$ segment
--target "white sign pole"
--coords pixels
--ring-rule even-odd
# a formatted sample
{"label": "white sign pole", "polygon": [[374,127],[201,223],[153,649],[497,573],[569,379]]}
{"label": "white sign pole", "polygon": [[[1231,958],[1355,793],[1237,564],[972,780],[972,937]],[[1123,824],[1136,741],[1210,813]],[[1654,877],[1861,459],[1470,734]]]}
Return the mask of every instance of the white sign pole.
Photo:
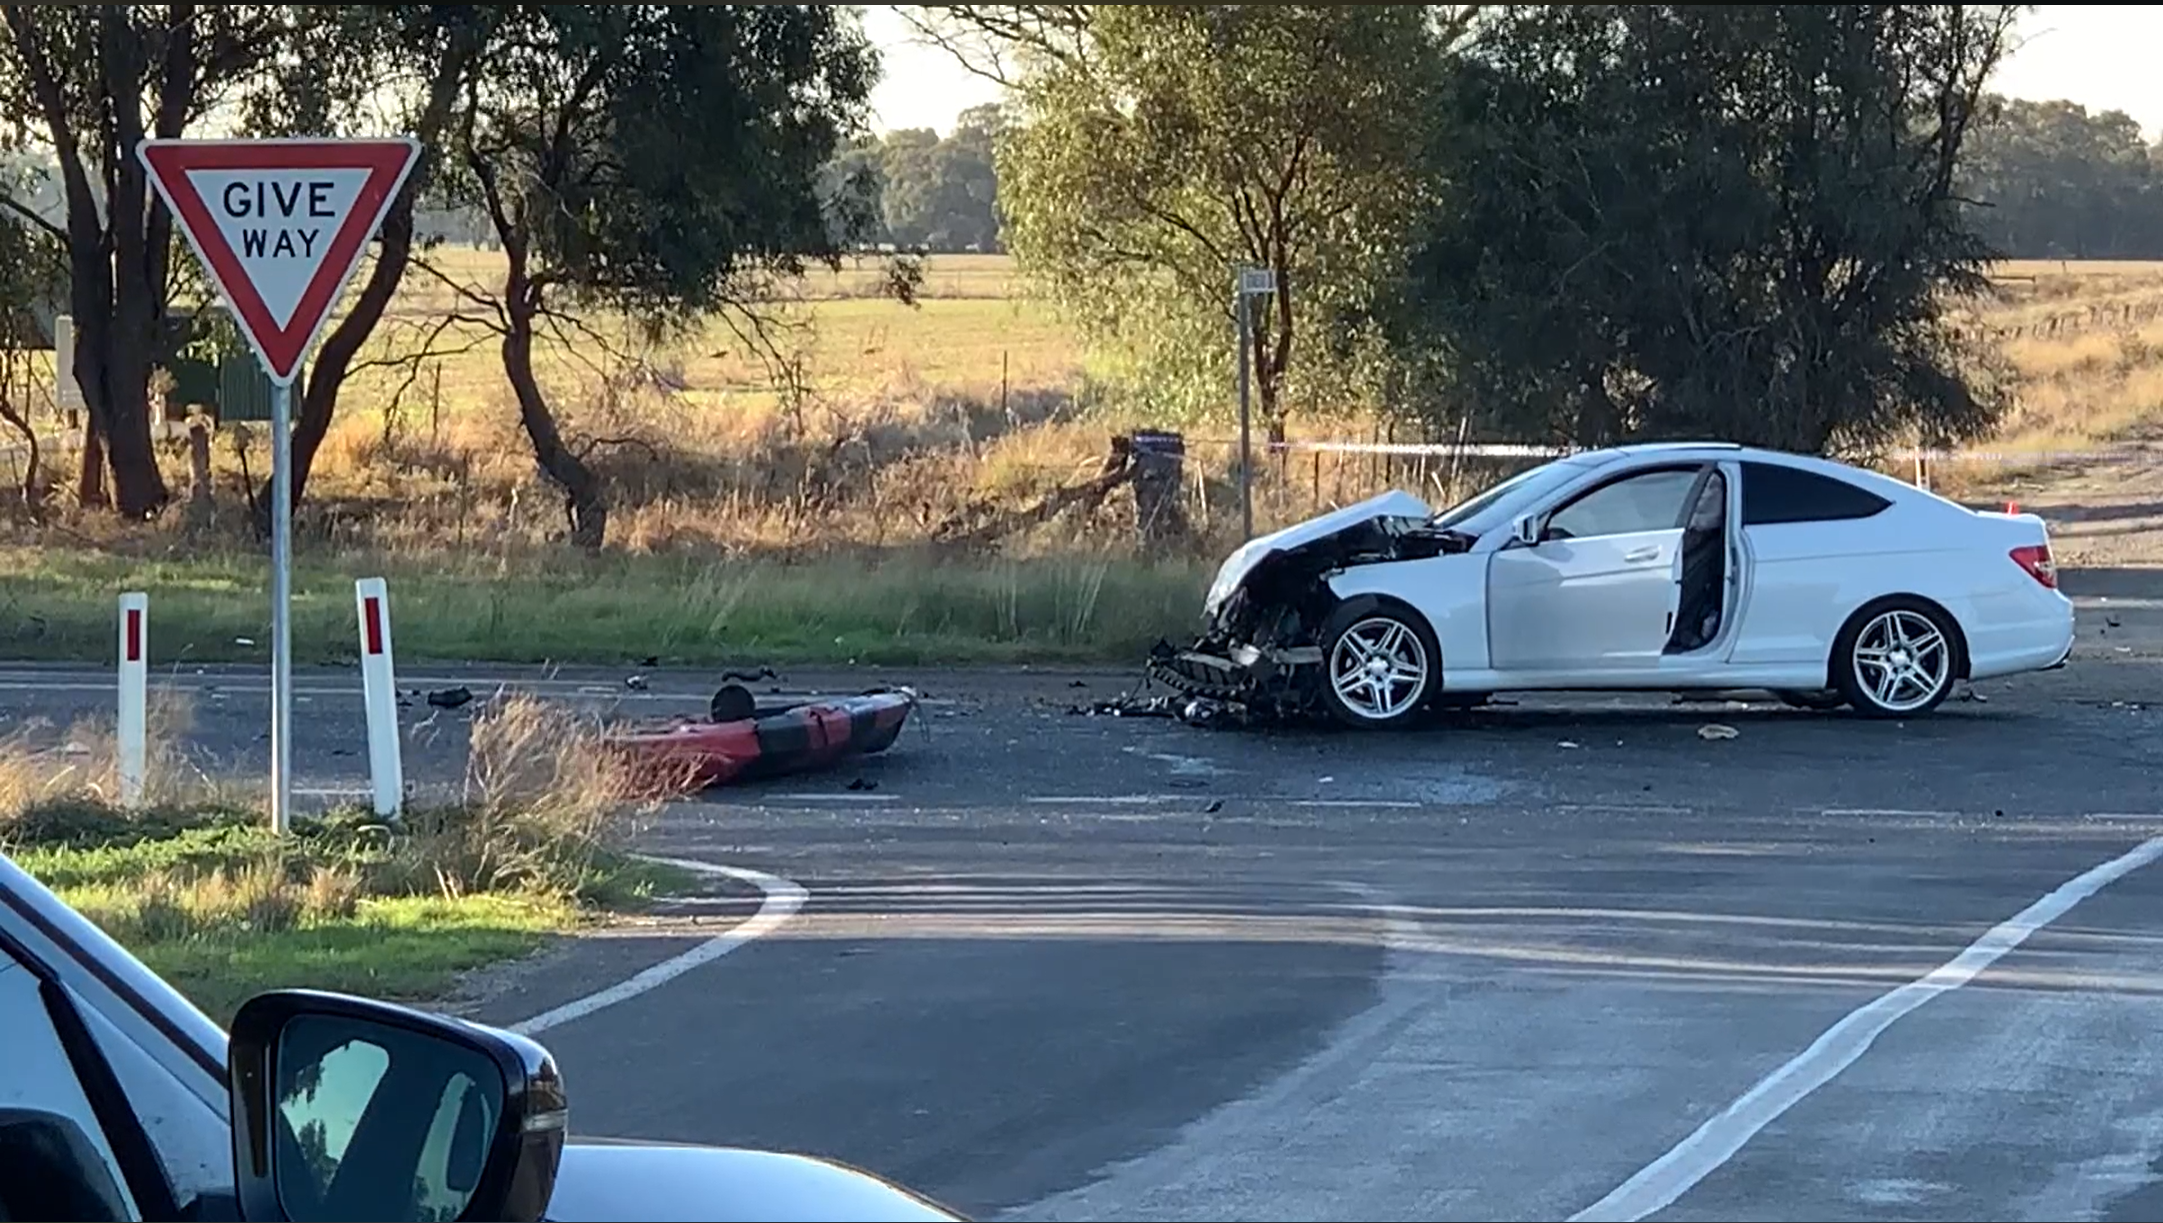
{"label": "white sign pole", "polygon": [[419,156],[420,145],[408,136],[382,139],[146,140],[137,145],[137,155],[272,381],[272,597],[271,826],[281,834],[290,828],[292,787],[291,468],[292,388],[303,359],[326,322]]}
{"label": "white sign pole", "polygon": [[375,813],[386,818],[395,816],[401,808],[404,790],[400,733],[388,606],[387,584],[383,578],[363,578],[354,583],[361,647],[361,665],[369,747],[370,771]]}
{"label": "white sign pole", "polygon": [[116,737],[116,768],[119,803],[125,808],[138,807],[143,800],[147,769],[147,595],[138,591],[120,595]]}
{"label": "white sign pole", "polygon": [[290,829],[292,790],[292,731],[291,544],[292,524],[291,383],[279,380],[272,388],[272,543],[271,574],[272,700],[270,738],[272,761],[271,827],[274,834],[282,835]]}

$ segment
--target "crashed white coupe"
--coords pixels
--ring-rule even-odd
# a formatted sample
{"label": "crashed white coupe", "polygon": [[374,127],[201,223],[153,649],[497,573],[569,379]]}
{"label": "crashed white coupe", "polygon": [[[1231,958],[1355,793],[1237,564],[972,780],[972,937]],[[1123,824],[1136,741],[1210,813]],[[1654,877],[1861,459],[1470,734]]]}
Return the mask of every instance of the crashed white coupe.
{"label": "crashed white coupe", "polygon": [[1158,648],[1151,671],[1189,694],[1277,710],[1321,706],[1355,727],[1395,727],[1436,703],[1471,704],[1506,690],[1769,690],[1794,705],[1900,718],[1933,710],[1960,681],[2063,666],[2074,642],[2073,606],[2059,591],[2045,523],[2033,514],[1978,512],[1880,474],[1822,459],[1722,443],[1633,445],[1578,454],[1539,466],[1439,515],[1411,494],[1395,491],[1251,541],[1226,559],[1206,597],[1204,637],[1190,649]]}

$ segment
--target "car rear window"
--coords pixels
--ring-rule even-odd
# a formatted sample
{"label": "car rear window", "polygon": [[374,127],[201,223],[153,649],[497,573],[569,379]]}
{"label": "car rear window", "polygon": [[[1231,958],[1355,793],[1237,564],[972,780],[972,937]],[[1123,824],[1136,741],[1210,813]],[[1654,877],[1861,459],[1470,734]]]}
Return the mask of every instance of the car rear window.
{"label": "car rear window", "polygon": [[1744,526],[1820,521],[1843,521],[1869,518],[1890,506],[1890,500],[1845,481],[1796,468],[1757,462],[1742,463],[1742,510]]}

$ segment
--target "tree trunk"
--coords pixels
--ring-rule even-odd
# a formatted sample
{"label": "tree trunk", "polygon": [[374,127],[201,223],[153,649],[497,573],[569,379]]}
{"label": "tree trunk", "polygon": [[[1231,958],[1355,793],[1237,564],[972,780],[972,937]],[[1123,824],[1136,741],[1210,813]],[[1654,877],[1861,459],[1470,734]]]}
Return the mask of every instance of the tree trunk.
{"label": "tree trunk", "polygon": [[604,546],[608,511],[604,492],[594,471],[565,445],[533,371],[534,314],[533,293],[515,259],[507,286],[508,324],[502,343],[502,360],[517,401],[522,424],[544,473],[565,492],[570,519],[570,543],[593,552]]}
{"label": "tree trunk", "polygon": [[[100,332],[107,449],[116,510],[124,517],[139,520],[155,516],[170,500],[152,438],[149,381],[162,335],[171,220],[161,201],[151,201],[147,174],[134,153],[145,133],[142,116],[143,83],[147,67],[144,40],[117,10],[101,19],[100,60],[114,118],[112,162],[107,168],[108,201],[105,212],[112,262],[110,324]],[[168,32],[168,55],[186,61],[189,24],[185,22]],[[158,117],[163,122],[176,108],[184,118],[187,97],[161,96]]]}
{"label": "tree trunk", "polygon": [[79,456],[77,495],[78,506],[85,509],[105,509],[111,505],[105,476],[105,453],[102,438],[87,412],[82,447]]}

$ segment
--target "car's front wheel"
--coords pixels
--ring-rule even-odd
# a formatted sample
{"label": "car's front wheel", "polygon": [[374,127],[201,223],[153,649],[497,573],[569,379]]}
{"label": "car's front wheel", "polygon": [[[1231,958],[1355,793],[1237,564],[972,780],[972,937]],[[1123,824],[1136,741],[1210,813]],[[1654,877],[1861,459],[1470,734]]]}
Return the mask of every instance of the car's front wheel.
{"label": "car's front wheel", "polygon": [[1838,691],[1859,714],[1881,718],[1916,716],[1933,710],[1948,697],[1958,677],[1956,629],[1940,611],[1916,598],[1893,598],[1870,605],[1851,619],[1835,644],[1833,676]]}
{"label": "car's front wheel", "polygon": [[1417,614],[1400,606],[1357,599],[1338,608],[1324,625],[1322,636],[1324,661],[1323,701],[1338,720],[1360,728],[1385,729],[1403,726],[1420,715],[1440,687],[1440,652],[1431,630]]}

